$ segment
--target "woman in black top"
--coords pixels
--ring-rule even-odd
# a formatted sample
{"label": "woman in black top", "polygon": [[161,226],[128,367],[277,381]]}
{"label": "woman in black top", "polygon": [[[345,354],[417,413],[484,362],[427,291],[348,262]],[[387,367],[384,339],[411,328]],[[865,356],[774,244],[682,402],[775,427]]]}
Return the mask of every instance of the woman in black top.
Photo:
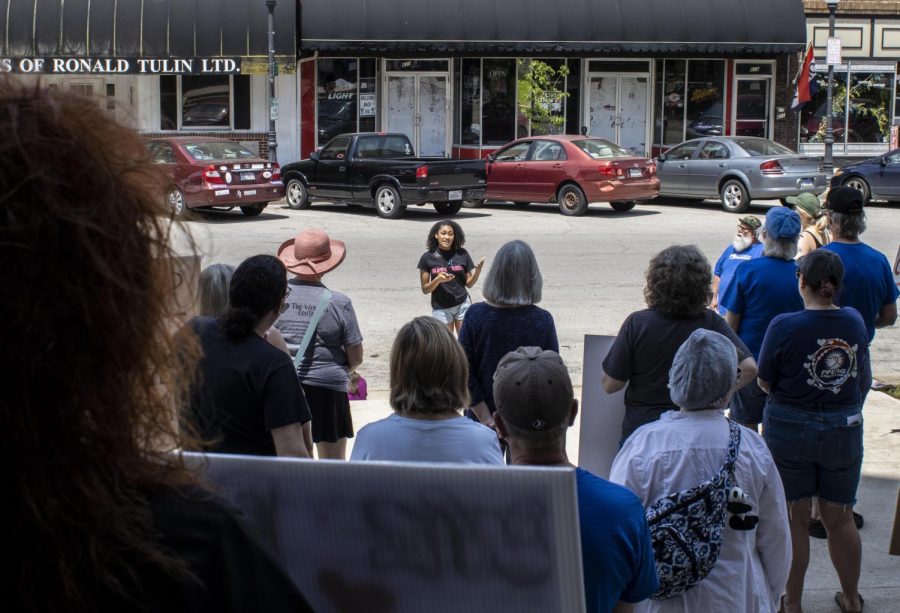
{"label": "woman in black top", "polygon": [[173,299],[176,254],[170,240],[175,223],[164,197],[168,182],[149,161],[146,147],[134,131],[116,123],[93,100],[0,79],[0,280],[4,293],[16,298],[0,300],[0,371],[0,429],[4,436],[0,457],[4,551],[0,561],[0,590],[7,611],[157,611],[164,612],[311,611],[285,571],[251,535],[236,512],[201,488],[176,451],[195,443],[178,430],[174,406],[185,397],[200,352],[187,327],[179,334],[179,308]]}
{"label": "woman in black top", "polygon": [[420,271],[420,280],[423,293],[431,295],[432,316],[445,324],[451,332],[458,333],[466,312],[471,304],[467,290],[473,286],[477,281],[485,261],[482,257],[476,265],[463,247],[465,243],[465,235],[461,227],[454,221],[444,220],[433,225],[428,234],[426,242],[426,251],[421,257],[417,266]]}

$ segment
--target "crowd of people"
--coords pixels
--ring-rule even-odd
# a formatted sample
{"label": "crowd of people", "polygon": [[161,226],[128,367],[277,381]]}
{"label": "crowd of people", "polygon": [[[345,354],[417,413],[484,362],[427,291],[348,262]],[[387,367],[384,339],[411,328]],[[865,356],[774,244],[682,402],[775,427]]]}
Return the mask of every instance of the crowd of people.
{"label": "crowd of people", "polygon": [[[9,543],[2,580],[16,610],[146,609],[156,611],[311,610],[307,600],[231,508],[214,497],[175,450],[341,460],[354,430],[347,391],[363,358],[363,338],[351,298],[324,285],[323,277],[344,262],[347,246],[319,229],[304,229],[272,253],[250,257],[235,269],[217,264],[202,271],[199,285],[201,314],[182,326],[174,314],[172,223],[164,204],[165,185],[137,135],[115,123],[91,101],[0,80],[0,279],[16,299],[3,301],[3,456]],[[841,611],[862,611],[860,542],[853,514],[862,461],[863,404],[872,380],[868,349],[877,328],[895,323],[898,292],[885,257],[858,239],[866,229],[862,195],[848,188],[835,188],[820,208],[807,195],[768,212],[764,220],[741,217],[736,236],[714,268],[696,246],[669,246],[651,259],[646,277],[645,308],[627,316],[603,364],[602,385],[610,393],[626,388],[620,448],[608,480],[575,467],[586,606],[589,611],[800,611],[815,501],[841,585],[834,599]],[[473,304],[467,290],[477,282],[486,260],[472,261],[460,225],[443,220],[429,230],[419,269],[422,292],[431,295],[432,314],[405,323],[394,339],[390,356],[390,404],[394,413],[359,430],[350,460],[569,466],[565,437],[579,410],[551,314],[540,307],[543,279],[531,246],[517,239],[501,246],[488,270],[480,303]],[[803,232],[813,241],[797,260]]]}

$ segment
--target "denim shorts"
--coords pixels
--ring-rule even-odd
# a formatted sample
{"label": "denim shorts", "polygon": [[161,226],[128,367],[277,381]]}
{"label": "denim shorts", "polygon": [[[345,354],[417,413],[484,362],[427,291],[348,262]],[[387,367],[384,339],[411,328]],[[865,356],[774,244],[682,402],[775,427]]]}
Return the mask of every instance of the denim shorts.
{"label": "denim shorts", "polygon": [[855,505],[863,456],[863,428],[861,406],[829,410],[809,410],[781,404],[771,400],[766,404],[763,422],[763,436],[771,452],[783,483],[787,502],[814,497],[837,504]]}
{"label": "denim shorts", "polygon": [[433,309],[432,316],[447,326],[455,321],[462,321],[468,309],[472,305],[468,296],[463,303],[453,307],[444,309]]}

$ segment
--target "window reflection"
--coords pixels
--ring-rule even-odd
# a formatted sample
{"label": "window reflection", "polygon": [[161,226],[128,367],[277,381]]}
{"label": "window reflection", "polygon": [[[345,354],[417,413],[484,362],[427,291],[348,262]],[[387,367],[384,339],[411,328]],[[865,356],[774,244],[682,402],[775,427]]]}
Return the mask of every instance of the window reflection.
{"label": "window reflection", "polygon": [[[358,61],[355,57],[350,59],[318,59],[317,105],[318,123],[318,143],[322,145],[338,134],[357,131],[357,116],[358,94],[357,89]],[[374,89],[372,102],[374,105]]]}
{"label": "window reflection", "polygon": [[182,107],[182,127],[218,127],[227,128],[231,127],[230,114],[230,77],[221,75],[213,76],[205,75],[201,76],[182,76],[182,89],[181,93]]}
{"label": "window reflection", "polygon": [[688,72],[687,105],[687,122],[685,138],[689,139],[704,136],[720,136],[724,134],[724,103],[723,86],[725,75],[725,62],[720,60],[690,60]]}
{"label": "window reflection", "polygon": [[516,59],[483,59],[482,121],[482,145],[501,145],[515,139],[516,111],[515,97]]}

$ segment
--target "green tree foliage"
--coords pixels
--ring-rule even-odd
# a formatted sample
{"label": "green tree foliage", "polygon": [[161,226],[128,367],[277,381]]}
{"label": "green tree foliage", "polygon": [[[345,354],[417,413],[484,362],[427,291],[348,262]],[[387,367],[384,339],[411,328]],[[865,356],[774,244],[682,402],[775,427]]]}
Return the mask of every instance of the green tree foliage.
{"label": "green tree foliage", "polygon": [[570,71],[565,64],[556,69],[541,60],[531,60],[519,60],[518,100],[517,104],[519,112],[530,122],[532,134],[543,134],[559,132],[566,122],[562,111],[562,101],[569,95],[565,90],[565,79]]}

